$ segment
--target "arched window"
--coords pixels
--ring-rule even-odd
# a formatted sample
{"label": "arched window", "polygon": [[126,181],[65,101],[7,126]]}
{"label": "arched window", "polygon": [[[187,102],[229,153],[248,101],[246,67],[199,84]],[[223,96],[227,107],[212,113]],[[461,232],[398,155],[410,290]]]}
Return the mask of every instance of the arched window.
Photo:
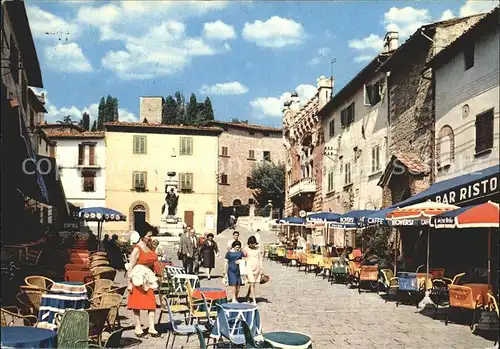
{"label": "arched window", "polygon": [[233,206],[240,206],[241,204],[241,200],[239,199],[235,199],[233,202]]}
{"label": "arched window", "polygon": [[450,125],[445,125],[440,129],[436,143],[436,161],[438,170],[444,167],[450,166],[454,159],[454,135],[453,130]]}

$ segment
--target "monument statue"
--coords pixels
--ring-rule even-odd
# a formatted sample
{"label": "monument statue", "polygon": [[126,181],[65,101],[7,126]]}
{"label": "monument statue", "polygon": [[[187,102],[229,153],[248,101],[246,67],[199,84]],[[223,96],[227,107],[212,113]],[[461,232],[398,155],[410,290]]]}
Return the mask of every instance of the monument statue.
{"label": "monument statue", "polygon": [[167,216],[176,216],[179,197],[180,196],[176,193],[175,188],[171,188],[169,192],[168,187],[167,185],[165,188],[166,195],[167,193],[165,200],[168,207],[167,210]]}

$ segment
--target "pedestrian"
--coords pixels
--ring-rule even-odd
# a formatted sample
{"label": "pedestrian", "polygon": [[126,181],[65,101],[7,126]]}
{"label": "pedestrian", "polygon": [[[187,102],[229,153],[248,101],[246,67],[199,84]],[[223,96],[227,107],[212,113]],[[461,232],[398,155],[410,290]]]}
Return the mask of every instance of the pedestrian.
{"label": "pedestrian", "polygon": [[237,240],[233,241],[231,249],[226,253],[225,258],[224,274],[223,278],[227,278],[228,284],[231,288],[232,292],[232,302],[237,304],[237,299],[242,282],[239,264],[243,261],[244,254],[241,250],[242,245],[240,241]]}
{"label": "pedestrian", "polygon": [[186,244],[187,239],[189,238],[189,234],[190,226],[186,226],[185,228],[184,226],[184,231],[182,234],[180,238],[179,245],[179,249],[177,255],[179,260],[181,260],[185,271],[187,270],[187,266],[186,263],[184,247]]}
{"label": "pedestrian", "polygon": [[184,258],[184,267],[187,274],[194,274],[198,271],[196,265],[198,262],[198,255],[199,257],[198,250],[199,248],[197,239],[195,235],[195,231],[192,227],[189,232],[189,236],[183,239],[181,248]]}
{"label": "pedestrian", "polygon": [[202,265],[206,270],[207,275],[207,279],[210,280],[211,278],[211,271],[215,266],[215,257],[218,256],[218,248],[217,244],[214,240],[214,234],[210,233],[206,235],[206,239],[201,247],[200,251],[200,255],[202,260]]}
{"label": "pedestrian", "polygon": [[239,233],[238,231],[234,231],[233,234],[233,239],[229,240],[227,245],[228,247],[228,251],[232,249],[232,245],[234,241],[239,241]]}
{"label": "pedestrian", "polygon": [[130,262],[129,271],[127,275],[128,281],[128,287],[129,292],[128,301],[128,309],[133,310],[135,326],[135,334],[137,338],[141,338],[145,337],[142,327],[140,317],[140,311],[148,311],[149,325],[148,334],[156,338],[162,336],[155,330],[155,311],[157,306],[154,291],[151,287],[146,292],[142,286],[134,286],[131,279],[133,274],[134,267],[138,265],[142,265],[152,270],[157,259],[157,255],[152,244],[152,232],[143,230],[139,232],[140,237],[140,241],[135,245],[130,257]]}
{"label": "pedestrian", "polygon": [[253,304],[256,305],[255,285],[260,282],[260,279],[263,273],[263,267],[262,254],[257,242],[256,236],[250,236],[247,242],[248,246],[244,249],[244,253],[246,257],[246,264],[247,272],[246,276],[249,286],[246,298],[252,297]]}
{"label": "pedestrian", "polygon": [[258,245],[260,245],[261,240],[260,235],[260,229],[257,229],[255,234],[254,237],[256,238],[257,244]]}

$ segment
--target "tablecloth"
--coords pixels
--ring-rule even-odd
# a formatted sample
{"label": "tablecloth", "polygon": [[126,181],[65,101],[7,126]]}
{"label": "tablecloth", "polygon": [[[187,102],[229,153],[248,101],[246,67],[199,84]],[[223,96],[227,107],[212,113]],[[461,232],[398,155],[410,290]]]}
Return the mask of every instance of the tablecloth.
{"label": "tablecloth", "polygon": [[312,342],[310,336],[300,333],[296,332],[284,331],[279,331],[277,332],[272,332],[263,334],[264,341],[269,344],[273,346],[273,348],[290,349],[303,349],[312,348]]}
{"label": "tablecloth", "polygon": [[[251,329],[253,336],[257,336],[261,333],[260,316],[257,306],[249,303],[227,303],[222,305],[219,309],[217,317],[211,332],[210,336],[217,339],[223,336],[227,338],[234,335],[243,335],[243,332],[241,324],[241,320],[245,320]],[[229,329],[223,320],[223,311],[225,312],[228,319]]]}
{"label": "tablecloth", "polygon": [[[202,299],[202,293],[208,301],[212,301],[212,306],[210,310],[213,311],[217,311],[216,306],[217,304],[221,305],[227,303],[227,292],[222,288],[201,287],[194,290],[192,296],[195,299]],[[200,311],[204,311],[205,307],[201,305],[198,310]]]}
{"label": "tablecloth", "polygon": [[58,282],[53,284],[53,285],[48,293],[42,296],[41,304],[38,317],[39,321],[37,326],[40,328],[44,328],[53,330],[57,330],[56,318],[56,314],[63,314],[68,309],[85,309],[88,302],[87,290],[84,284],[80,282]]}
{"label": "tablecloth", "polygon": [[45,329],[33,327],[20,327],[15,326],[11,327],[0,327],[0,348],[56,348],[56,333],[53,331]]}

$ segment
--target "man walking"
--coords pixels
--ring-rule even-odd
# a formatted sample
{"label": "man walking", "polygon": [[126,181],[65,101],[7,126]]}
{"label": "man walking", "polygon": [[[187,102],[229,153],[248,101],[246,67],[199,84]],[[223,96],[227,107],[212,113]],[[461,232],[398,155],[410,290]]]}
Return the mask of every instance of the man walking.
{"label": "man walking", "polygon": [[239,233],[238,231],[234,231],[233,234],[233,239],[231,239],[228,241],[227,248],[228,252],[232,247],[232,245],[234,241],[238,241],[239,239]]}
{"label": "man walking", "polygon": [[182,241],[181,249],[184,256],[183,265],[184,263],[184,268],[187,274],[195,274],[196,270],[196,265],[198,258],[198,242],[196,237],[194,228],[189,229],[189,235],[185,237]]}

